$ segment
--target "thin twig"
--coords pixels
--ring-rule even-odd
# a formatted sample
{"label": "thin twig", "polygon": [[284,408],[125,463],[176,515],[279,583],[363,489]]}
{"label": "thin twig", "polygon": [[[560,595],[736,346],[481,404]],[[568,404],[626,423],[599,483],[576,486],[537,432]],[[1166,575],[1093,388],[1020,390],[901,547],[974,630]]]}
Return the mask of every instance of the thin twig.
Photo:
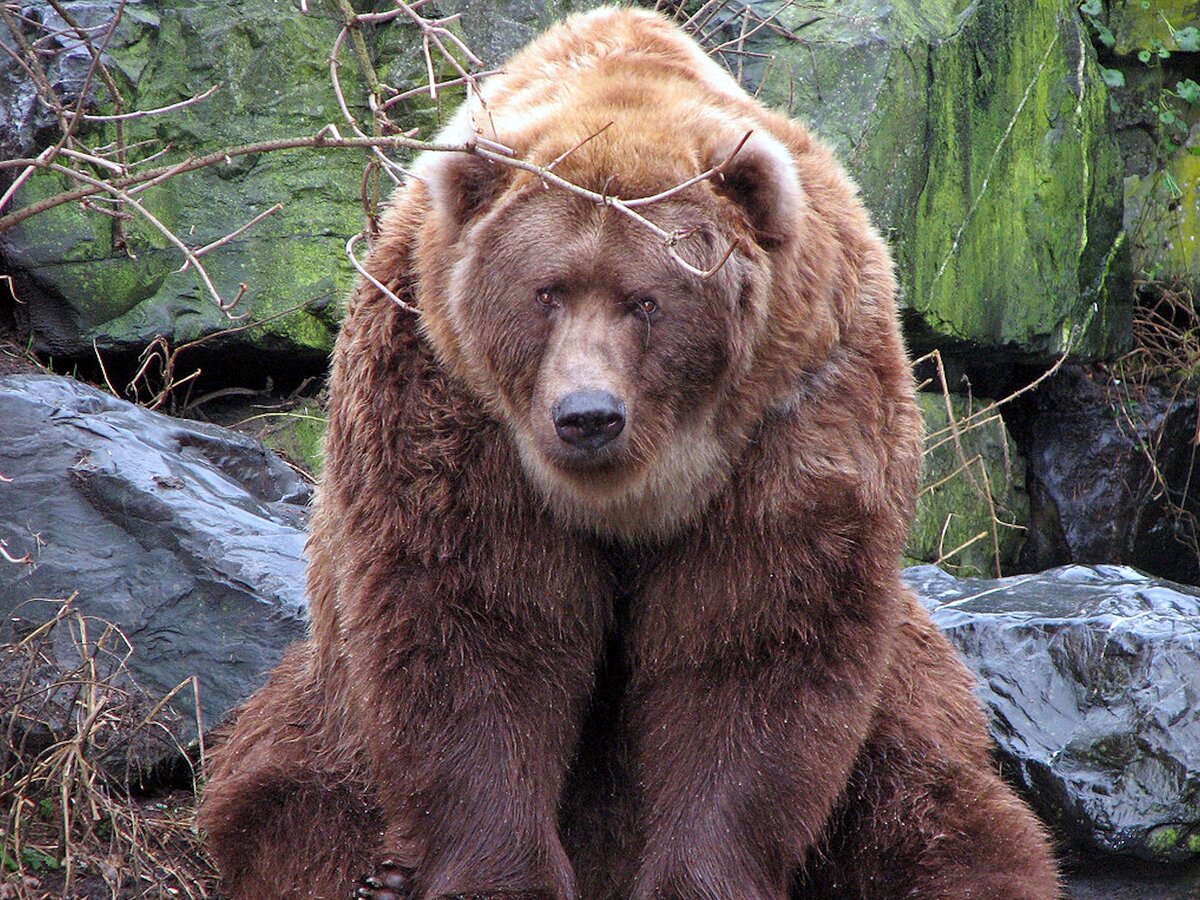
{"label": "thin twig", "polygon": [[346,255],[353,266],[364,278],[403,309],[414,314],[419,314],[420,310],[403,300],[369,273],[358,260],[354,252],[354,246],[366,236],[361,232],[348,239],[345,248]]}
{"label": "thin twig", "polygon": [[[197,259],[215,249],[228,244],[266,218],[285,208],[284,204],[280,202],[256,216],[239,228],[221,238],[193,251],[193,256]],[[185,271],[190,264],[188,260],[179,271]]]}
{"label": "thin twig", "polygon": [[[81,116],[83,121],[96,123],[101,122],[110,122],[129,121],[172,112],[200,102],[208,98],[221,88],[221,83],[217,83],[206,90],[189,98],[167,106],[112,115],[106,115],[86,114]],[[68,114],[73,116],[74,112]]]}

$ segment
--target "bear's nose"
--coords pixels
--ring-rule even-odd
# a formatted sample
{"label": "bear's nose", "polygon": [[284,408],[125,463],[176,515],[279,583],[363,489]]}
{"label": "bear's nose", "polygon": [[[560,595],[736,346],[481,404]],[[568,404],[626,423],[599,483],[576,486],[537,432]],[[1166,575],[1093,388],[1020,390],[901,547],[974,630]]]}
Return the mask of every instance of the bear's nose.
{"label": "bear's nose", "polygon": [[608,443],[620,434],[625,424],[625,404],[609,392],[601,390],[582,390],[570,393],[553,405],[551,413],[558,436],[567,444],[586,449],[594,450]]}

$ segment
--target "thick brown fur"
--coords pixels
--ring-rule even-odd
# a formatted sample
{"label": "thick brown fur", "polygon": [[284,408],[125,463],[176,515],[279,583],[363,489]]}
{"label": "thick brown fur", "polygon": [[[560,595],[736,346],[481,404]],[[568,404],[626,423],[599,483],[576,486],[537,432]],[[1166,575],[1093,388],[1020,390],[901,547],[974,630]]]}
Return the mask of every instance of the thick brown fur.
{"label": "thick brown fur", "polygon": [[[543,165],[570,151],[553,170],[575,184],[627,198],[657,194],[726,159],[747,132],[753,134],[721,174],[640,210],[668,231],[680,229],[679,254],[705,268],[734,251],[711,279],[689,274],[640,224],[518,171],[463,154],[428,154],[392,203],[368,269],[421,313],[417,317],[365,282],[354,297],[335,350],[324,473],[310,543],[311,632],[245,706],[214,756],[200,820],[231,896],[348,898],[360,876],[388,861],[408,884],[376,896],[602,898],[1053,898],[1058,888],[1043,830],[997,776],[968,674],[899,579],[898,563],[917,488],[922,435],[907,358],[898,332],[890,258],[842,169],[802,126],[762,109],[667,21],[646,12],[603,10],[561,24],[521,53],[446,130],[452,142],[480,133]],[[550,411],[564,392],[599,384],[624,401],[625,431],[595,454],[568,447]]]}

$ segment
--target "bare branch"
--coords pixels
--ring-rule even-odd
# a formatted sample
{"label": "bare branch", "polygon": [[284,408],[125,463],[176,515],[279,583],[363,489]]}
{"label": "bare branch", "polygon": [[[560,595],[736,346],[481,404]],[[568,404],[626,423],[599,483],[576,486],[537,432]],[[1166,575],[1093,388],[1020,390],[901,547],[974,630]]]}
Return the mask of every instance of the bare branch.
{"label": "bare branch", "polygon": [[[256,216],[241,227],[219,239],[201,247],[193,252],[193,257],[198,258],[217,248],[229,243],[269,216],[284,209],[285,205],[281,202]],[[186,262],[179,272],[185,271],[190,263]]]}
{"label": "bare branch", "polygon": [[742,149],[754,131],[748,131],[725,160],[702,173],[660,193],[646,197],[624,201],[627,207],[634,208],[651,204],[668,198],[684,190],[694,184],[723,174],[729,165]]}
{"label": "bare branch", "polygon": [[[706,280],[718,271],[732,254],[732,245],[717,265],[707,270],[699,269],[683,258],[675,248],[681,238],[687,236],[674,232],[668,232],[630,207],[629,202],[589,190],[564,179],[545,168],[523,159],[501,155],[475,144],[464,148],[486,159],[530,172],[546,182],[597,204],[612,208],[635,221],[662,239],[664,247],[672,258],[684,269],[697,277]],[[634,200],[635,205],[640,200]]]}
{"label": "bare branch", "polygon": [[348,239],[345,249],[346,255],[355,269],[369,282],[403,309],[414,314],[419,314],[419,309],[406,302],[379,281],[366,270],[358,260],[354,252],[354,246],[365,237],[361,232]]}
{"label": "bare branch", "polygon": [[7,204],[30,176],[44,163],[51,157],[54,148],[48,147],[34,160],[30,161],[25,168],[0,198],[0,212]]}
{"label": "bare branch", "polygon": [[20,557],[15,557],[9,552],[5,541],[0,540],[0,555],[5,561],[15,564],[32,564],[34,561],[31,555],[28,553]]}
{"label": "bare branch", "polygon": [[[383,103],[379,110],[386,111],[404,101],[429,92],[428,86],[423,85],[396,94]],[[437,83],[439,88],[445,88],[465,85],[471,80],[485,77],[501,73],[501,68],[478,72],[470,79],[461,77]]]}
{"label": "bare branch", "polygon": [[569,156],[586,144],[603,133],[615,123],[610,121],[598,130],[592,133],[561,154],[549,163],[546,167],[547,171],[552,170]]}
{"label": "bare branch", "polygon": [[[187,99],[166,106],[144,110],[137,110],[132,112],[113,115],[102,115],[86,114],[81,117],[84,122],[109,122],[128,121],[172,112],[200,102],[213,95],[222,85],[218,82],[206,90]],[[67,115],[74,117],[74,112]]]}
{"label": "bare branch", "polygon": [[[415,150],[462,151],[464,146],[419,141],[405,135],[358,138],[344,138],[331,126],[327,126],[315,135],[266,141],[228,148],[198,157],[191,157],[179,163],[131,174],[111,182],[118,189],[135,188],[129,193],[136,193],[145,186],[176,175],[227,163],[232,159],[254,154],[315,147],[330,149],[360,149],[366,147]],[[103,192],[106,188],[90,185],[61,193],[28,205],[0,218],[0,233],[44,211]],[[38,158],[23,158],[10,160],[0,160],[0,170],[30,166],[45,168],[45,161]]]}
{"label": "bare branch", "polygon": [[224,301],[208,274],[191,249],[133,196],[117,187],[80,172],[74,171],[56,163],[50,165],[49,168],[89,184],[102,191],[111,193],[133,208],[183,253],[185,257],[196,269],[210,295],[220,310],[228,314],[234,307],[241,295],[231,303]]}

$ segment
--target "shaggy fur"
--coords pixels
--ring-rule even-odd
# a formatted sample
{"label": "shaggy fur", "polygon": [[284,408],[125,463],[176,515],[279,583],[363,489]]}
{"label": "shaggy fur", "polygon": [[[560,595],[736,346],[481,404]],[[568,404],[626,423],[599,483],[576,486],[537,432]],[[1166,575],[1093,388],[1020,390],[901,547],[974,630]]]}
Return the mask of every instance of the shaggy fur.
{"label": "shaggy fur", "polygon": [[[201,820],[231,896],[347,898],[364,872],[386,873],[364,896],[583,898],[1053,898],[1058,884],[1043,830],[996,775],[968,675],[899,579],[897,565],[916,494],[922,440],[911,378],[897,325],[890,260],[844,172],[803,127],[762,109],[675,27],[647,12],[603,10],[561,24],[517,56],[446,129],[450,142],[482,133],[545,165],[569,150],[554,172],[580,185],[627,198],[657,194],[724,160],[748,131],[752,135],[721,176],[641,209],[666,230],[681,229],[679,253],[703,268],[734,252],[711,279],[691,276],[638,224],[515,170],[463,154],[428,154],[392,203],[368,269],[421,312],[418,318],[365,282],[355,294],[335,350],[325,468],[309,549],[312,631],[240,712],[213,759]],[[570,390],[603,388],[625,404],[623,432],[597,451],[581,451],[556,434],[553,407]]]}

